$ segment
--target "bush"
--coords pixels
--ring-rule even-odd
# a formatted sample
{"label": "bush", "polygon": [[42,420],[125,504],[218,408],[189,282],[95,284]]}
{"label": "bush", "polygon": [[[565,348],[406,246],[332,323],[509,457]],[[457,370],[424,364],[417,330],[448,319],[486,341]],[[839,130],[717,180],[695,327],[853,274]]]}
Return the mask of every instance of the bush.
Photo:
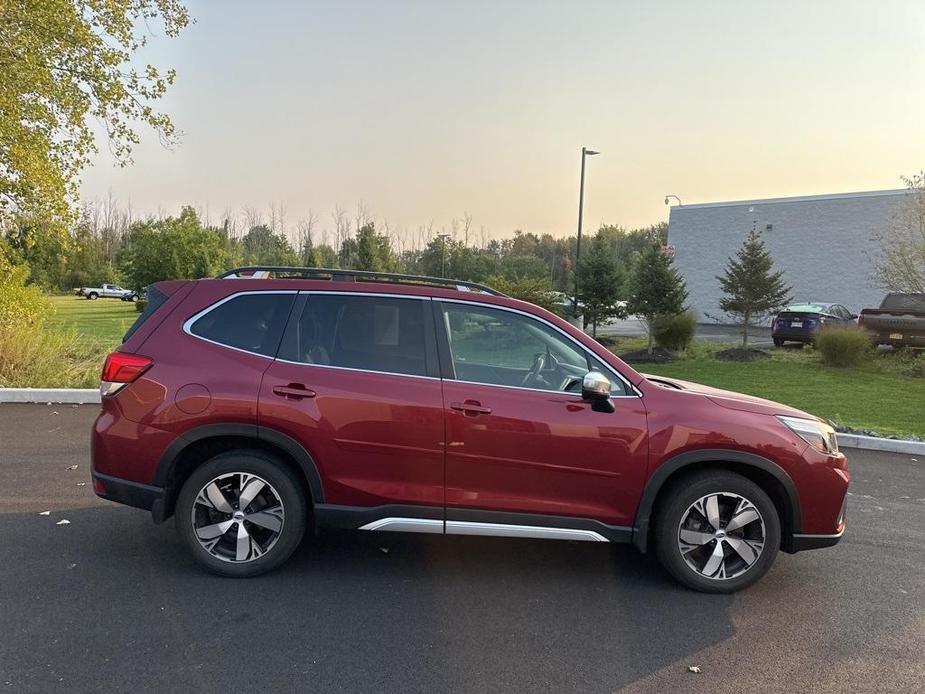
{"label": "bush", "polygon": [[53,312],[53,308],[38,288],[26,284],[29,275],[28,268],[22,265],[14,265],[7,257],[2,247],[0,247],[0,326],[7,328],[17,328],[23,326],[40,326],[49,315]]}
{"label": "bush", "polygon": [[136,312],[141,313],[147,308],[148,301],[144,299],[139,299],[134,303]]}
{"label": "bush", "polygon": [[686,349],[692,342],[696,329],[696,318],[690,310],[679,314],[659,319],[655,322],[653,333],[654,340],[656,345],[665,349],[673,351],[680,351]]}
{"label": "bush", "polygon": [[856,366],[861,364],[868,360],[872,351],[872,346],[868,337],[861,331],[856,328],[831,326],[821,329],[815,339],[815,345],[822,357],[823,362],[828,365],[841,367]]}

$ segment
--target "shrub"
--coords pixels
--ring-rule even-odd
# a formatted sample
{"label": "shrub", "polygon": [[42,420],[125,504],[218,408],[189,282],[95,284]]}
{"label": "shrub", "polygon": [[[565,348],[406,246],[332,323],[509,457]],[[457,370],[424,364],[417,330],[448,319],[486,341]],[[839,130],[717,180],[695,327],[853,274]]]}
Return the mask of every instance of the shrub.
{"label": "shrub", "polygon": [[0,247],[0,325],[9,328],[17,328],[23,326],[39,326],[53,312],[53,308],[38,288],[26,284],[29,274],[26,266],[13,264],[7,257],[2,247]]}
{"label": "shrub", "polygon": [[824,363],[833,366],[845,367],[860,365],[868,359],[872,350],[872,346],[868,337],[861,331],[856,328],[831,326],[821,329],[815,339],[816,348],[821,355]]}
{"label": "shrub", "polygon": [[653,333],[654,340],[657,346],[673,351],[680,351],[686,349],[692,342],[696,329],[696,318],[690,310],[679,314],[662,318],[656,321]]}

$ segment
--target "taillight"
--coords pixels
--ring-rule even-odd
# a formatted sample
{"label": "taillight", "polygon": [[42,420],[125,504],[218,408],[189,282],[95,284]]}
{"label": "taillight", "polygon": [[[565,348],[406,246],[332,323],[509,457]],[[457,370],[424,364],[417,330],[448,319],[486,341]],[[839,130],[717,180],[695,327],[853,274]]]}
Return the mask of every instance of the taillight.
{"label": "taillight", "polygon": [[106,359],[102,370],[100,391],[103,396],[111,395],[117,392],[123,387],[137,379],[153,364],[153,360],[149,357],[125,353],[116,351],[108,355]]}

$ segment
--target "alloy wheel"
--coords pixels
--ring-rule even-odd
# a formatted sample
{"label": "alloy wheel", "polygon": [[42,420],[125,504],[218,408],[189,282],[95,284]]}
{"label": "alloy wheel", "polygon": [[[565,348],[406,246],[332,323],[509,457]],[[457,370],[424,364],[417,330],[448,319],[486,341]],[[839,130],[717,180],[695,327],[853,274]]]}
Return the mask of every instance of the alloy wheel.
{"label": "alloy wheel", "polygon": [[732,579],[745,573],[757,562],[764,549],[766,538],[765,524],[761,514],[753,503],[741,495],[729,491],[705,495],[690,505],[683,515],[678,530],[678,548],[688,567],[702,576],[716,580]]}
{"label": "alloy wheel", "polygon": [[213,556],[221,560],[234,563],[246,563],[257,559],[270,551],[280,537],[285,519],[284,508],[278,493],[268,481],[254,474],[239,472],[221,474],[209,482],[199,491],[192,508],[191,517],[195,536],[202,547]]}

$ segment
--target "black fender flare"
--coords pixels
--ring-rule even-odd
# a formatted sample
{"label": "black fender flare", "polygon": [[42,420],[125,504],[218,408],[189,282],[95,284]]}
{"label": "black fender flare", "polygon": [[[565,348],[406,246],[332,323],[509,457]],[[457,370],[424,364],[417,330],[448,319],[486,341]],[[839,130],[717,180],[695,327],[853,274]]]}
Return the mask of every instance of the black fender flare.
{"label": "black fender flare", "polygon": [[[637,509],[633,531],[633,543],[641,552],[645,552],[647,548],[652,509],[658,495],[667,480],[677,472],[695,464],[710,463],[732,463],[738,466],[756,468],[771,475],[781,484],[788,498],[791,513],[790,526],[793,534],[801,532],[801,516],[799,498],[795,485],[786,471],[773,461],[756,454],[733,450],[721,449],[702,449],[682,453],[671,458],[658,466],[646,484]],[[782,538],[785,547],[791,538]]]}
{"label": "black fender flare", "polygon": [[295,439],[275,429],[247,423],[217,423],[196,427],[185,432],[167,447],[160,459],[152,484],[163,488],[170,487],[175,464],[179,456],[189,446],[204,439],[232,436],[262,440],[275,446],[287,453],[298,464],[304,475],[311,494],[311,501],[316,504],[324,503],[324,495],[322,481],[314,460],[305,448]]}

